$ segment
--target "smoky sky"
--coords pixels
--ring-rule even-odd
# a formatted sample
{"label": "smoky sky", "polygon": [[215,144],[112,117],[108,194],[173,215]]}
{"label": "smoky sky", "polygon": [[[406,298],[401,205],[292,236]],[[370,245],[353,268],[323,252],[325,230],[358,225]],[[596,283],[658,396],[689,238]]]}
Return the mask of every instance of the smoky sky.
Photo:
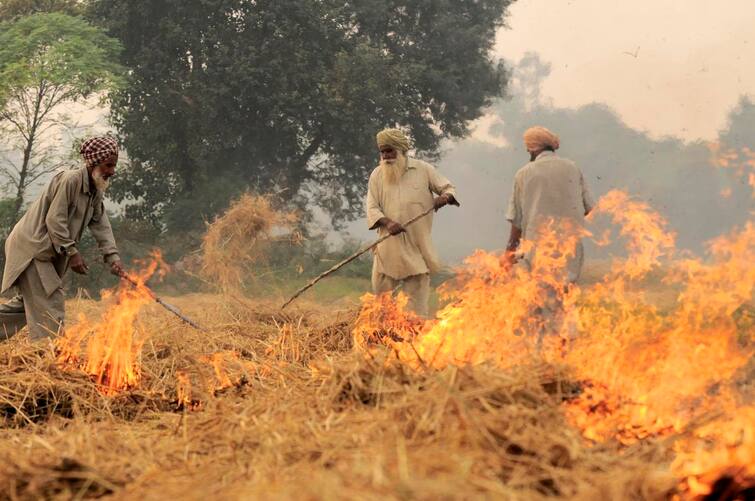
{"label": "smoky sky", "polygon": [[[491,107],[492,125],[486,135],[499,141],[482,141],[475,137],[445,145],[443,157],[436,165],[457,187],[462,206],[458,209],[446,208],[436,216],[433,235],[440,254],[450,264],[456,263],[476,249],[496,250],[505,247],[509,229],[505,214],[514,175],[529,160],[520,137],[531,125],[542,125],[558,133],[562,139],[558,155],[574,160],[584,173],[586,181],[596,199],[613,189],[623,189],[635,198],[647,202],[668,220],[670,229],[677,233],[677,246],[698,253],[705,252],[705,242],[745,222],[753,208],[751,190],[745,177],[738,176],[733,170],[713,167],[710,151],[704,142],[686,142],[674,137],[656,138],[627,126],[616,111],[604,104],[592,103],[575,109],[554,107],[541,98],[540,89],[551,68],[536,55],[528,53],[513,69],[514,79],[508,97],[498,101]],[[719,140],[732,147],[755,149],[755,104],[743,97],[729,115],[727,127],[719,132]],[[360,220],[349,226],[353,237],[366,241],[374,237]],[[588,258],[605,257],[605,251],[588,245]],[[728,197],[721,196],[722,191],[731,191]]]}
{"label": "smoky sky", "polygon": [[506,27],[498,30],[494,52],[499,57],[516,62],[529,52],[535,52],[552,64],[552,71],[543,84],[543,94],[558,106],[573,108],[594,102],[608,103],[633,128],[646,130],[656,138],[666,134],[673,134],[686,140],[713,139],[725,125],[727,113],[744,93],[755,94],[755,38],[751,23],[755,17],[755,3],[751,0],[640,0],[624,1],[588,0],[519,0],[510,6]]}

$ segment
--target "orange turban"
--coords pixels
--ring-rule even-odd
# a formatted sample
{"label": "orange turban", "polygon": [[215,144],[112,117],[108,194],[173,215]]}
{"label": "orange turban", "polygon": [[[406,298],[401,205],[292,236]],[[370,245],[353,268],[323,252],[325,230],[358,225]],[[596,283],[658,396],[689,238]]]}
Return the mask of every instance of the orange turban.
{"label": "orange turban", "polygon": [[529,129],[525,132],[523,137],[527,149],[532,151],[537,150],[541,150],[551,148],[554,150],[558,149],[560,145],[559,137],[546,128],[540,126],[536,126]]}

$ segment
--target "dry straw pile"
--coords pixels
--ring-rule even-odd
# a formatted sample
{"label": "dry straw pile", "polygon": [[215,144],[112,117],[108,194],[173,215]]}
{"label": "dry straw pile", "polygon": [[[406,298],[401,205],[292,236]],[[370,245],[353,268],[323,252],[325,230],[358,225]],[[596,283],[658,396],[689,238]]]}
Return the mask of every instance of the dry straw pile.
{"label": "dry straw pile", "polygon": [[209,225],[202,242],[201,267],[200,276],[224,292],[239,291],[244,280],[249,278],[249,273],[253,265],[265,263],[271,243],[277,240],[292,240],[296,236],[292,231],[297,219],[293,213],[276,210],[270,197],[254,195],[247,193],[231,204],[228,210]]}
{"label": "dry straw pile", "polygon": [[[271,304],[237,302],[225,296],[195,295],[175,299],[176,304],[210,329],[208,333],[193,332],[152,305],[140,314],[142,326],[151,336],[144,347],[140,386],[115,397],[103,397],[92,382],[77,372],[58,369],[51,351],[29,345],[22,337],[0,344],[0,497],[10,499],[111,497],[121,499],[248,499],[262,496],[289,499],[436,499],[440,498],[563,499],[665,499],[677,483],[667,472],[667,449],[651,443],[621,452],[615,445],[591,447],[566,422],[559,404],[577,388],[560,368],[551,366],[524,367],[508,372],[484,366],[418,373],[396,363],[389,350],[365,352],[352,347],[351,330],[357,312],[327,310],[305,303],[284,314]],[[99,306],[85,301],[69,304],[70,310],[94,312]]]}

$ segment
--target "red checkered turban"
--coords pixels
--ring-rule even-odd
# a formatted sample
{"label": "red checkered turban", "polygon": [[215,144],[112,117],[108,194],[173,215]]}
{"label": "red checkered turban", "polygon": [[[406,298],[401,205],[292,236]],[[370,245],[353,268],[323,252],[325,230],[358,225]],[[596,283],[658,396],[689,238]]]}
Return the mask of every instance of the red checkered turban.
{"label": "red checkered turban", "polygon": [[84,159],[87,167],[93,167],[104,162],[110,161],[117,162],[119,148],[116,139],[110,136],[104,136],[100,137],[93,137],[85,140],[80,147],[80,153]]}

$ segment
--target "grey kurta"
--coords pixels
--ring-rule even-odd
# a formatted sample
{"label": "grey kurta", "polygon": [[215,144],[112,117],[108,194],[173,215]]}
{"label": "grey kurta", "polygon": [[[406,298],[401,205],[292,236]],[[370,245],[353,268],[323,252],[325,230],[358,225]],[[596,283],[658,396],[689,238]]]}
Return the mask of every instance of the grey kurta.
{"label": "grey kurta", "polygon": [[70,247],[75,247],[81,239],[85,227],[89,227],[106,262],[111,263],[119,259],[118,252],[108,218],[104,209],[103,194],[90,186],[89,176],[86,166],[77,169],[59,172],[52,179],[39,198],[34,202],[12,230],[5,244],[6,259],[1,292],[5,293],[34,260],[45,291],[49,295],[62,286],[62,278],[67,270],[69,260],[65,251]]}
{"label": "grey kurta", "polygon": [[90,186],[89,176],[86,166],[78,169],[59,172],[53,178],[43,192],[14,227],[5,243],[6,261],[2,285],[3,294],[14,285],[19,289],[20,295],[0,307],[1,335],[11,336],[28,322],[31,339],[37,340],[56,334],[64,318],[64,299],[62,289],[62,278],[67,270],[69,261],[69,254],[74,254],[85,227],[89,227],[107,263],[111,263],[119,259],[111,227],[104,209],[103,194]]}
{"label": "grey kurta", "polygon": [[[506,217],[515,226],[521,229],[523,239],[536,241],[539,226],[549,218],[572,221],[575,227],[581,227],[584,223],[584,215],[593,208],[594,203],[580,170],[572,161],[558,157],[554,152],[544,151],[534,160],[519,170],[515,175],[513,191]],[[583,258],[582,244],[579,242],[574,259],[568,263],[568,281],[576,281],[580,274]]]}
{"label": "grey kurta", "polygon": [[[374,229],[379,219],[386,217],[402,224],[433,206],[434,194],[451,194],[457,199],[454,186],[431,165],[421,160],[408,158],[407,170],[396,184],[391,184],[384,181],[381,165],[370,174],[366,203],[367,222],[370,229]],[[399,281],[407,277],[437,271],[441,265],[431,239],[433,215],[429,214],[406,228],[406,232],[392,237],[380,244],[375,251],[374,262],[374,271]],[[379,237],[388,234],[387,230],[381,227],[377,229]]]}

